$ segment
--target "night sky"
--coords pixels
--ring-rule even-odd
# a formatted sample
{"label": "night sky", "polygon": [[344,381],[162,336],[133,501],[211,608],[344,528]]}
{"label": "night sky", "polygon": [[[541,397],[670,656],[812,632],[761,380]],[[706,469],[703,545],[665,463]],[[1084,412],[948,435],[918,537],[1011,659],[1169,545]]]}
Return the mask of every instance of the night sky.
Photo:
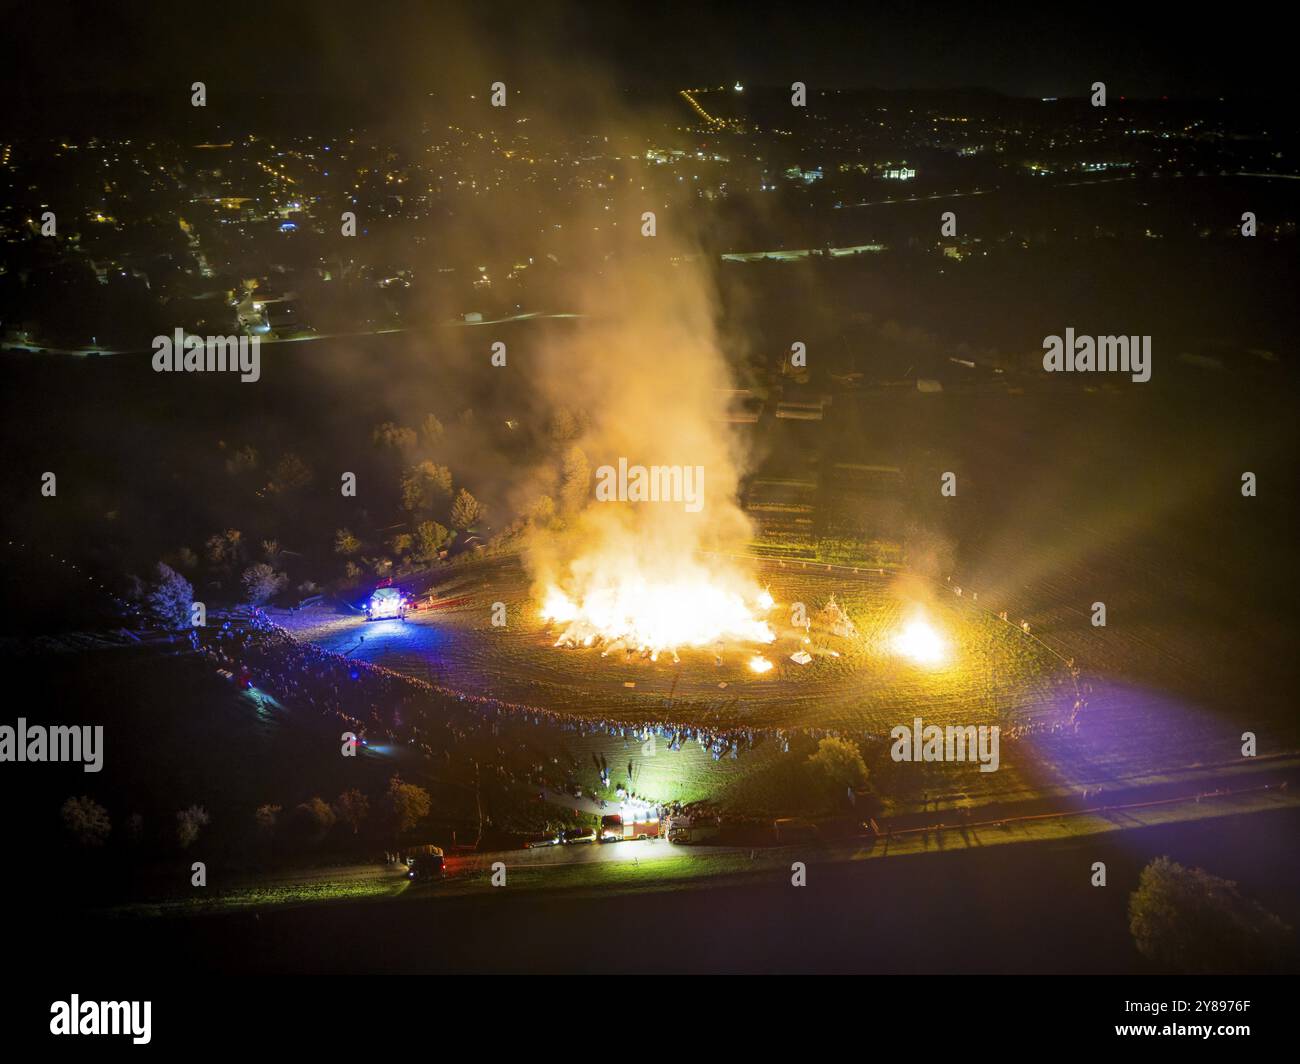
{"label": "night sky", "polygon": [[398,101],[414,91],[448,88],[447,71],[468,75],[476,60],[507,80],[543,55],[547,64],[573,62],[605,69],[611,81],[632,91],[655,91],[734,80],[778,84],[797,79],[828,87],[931,88],[978,87],[1024,96],[1084,96],[1093,80],[1105,80],[1112,95],[1190,97],[1291,96],[1290,35],[1277,22],[1279,8],[1236,5],[1215,20],[1195,5],[1132,6],[1056,5],[1014,15],[975,4],[830,4],[716,5],[663,3],[409,4],[212,5],[153,2],[84,4],[26,3],[1,4],[10,53],[2,75],[10,106],[39,107],[42,98],[86,90],[149,93],[196,79],[236,76],[247,93],[304,93]]}

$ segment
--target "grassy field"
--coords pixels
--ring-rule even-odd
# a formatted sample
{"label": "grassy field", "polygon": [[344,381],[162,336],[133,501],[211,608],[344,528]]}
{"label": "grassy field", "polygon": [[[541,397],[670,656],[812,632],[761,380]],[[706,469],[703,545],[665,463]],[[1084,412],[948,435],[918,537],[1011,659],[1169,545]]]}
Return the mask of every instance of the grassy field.
{"label": "grassy field", "polygon": [[[678,665],[665,653],[656,661],[587,649],[555,649],[555,634],[536,618],[526,575],[516,559],[502,559],[461,569],[437,589],[453,606],[397,621],[369,625],[328,605],[277,618],[298,637],[447,687],[605,722],[680,721],[713,731],[754,732],[735,758],[714,756],[691,741],[675,752],[662,740],[651,743],[607,733],[559,733],[532,725],[507,730],[508,738],[525,749],[519,762],[561,760],[584,787],[612,799],[612,790],[601,788],[593,759],[602,757],[614,768],[613,779],[662,802],[716,799],[730,810],[761,815],[825,810],[827,797],[813,787],[804,763],[815,747],[815,733],[834,729],[861,741],[868,760],[884,774],[894,767],[886,755],[889,730],[920,715],[927,723],[1063,728],[1075,697],[1075,683],[1061,660],[1022,631],[946,588],[930,587],[909,578],[767,563],[756,573],[778,602],[769,616],[779,640],[771,646],[727,647],[720,667],[711,650],[682,649]],[[980,773],[972,766],[911,766],[902,790],[1008,798],[1041,788],[1037,762],[1005,756],[999,773]],[[937,666],[917,665],[893,653],[891,640],[918,609],[948,642],[948,657]],[[810,641],[786,621],[795,602],[814,615],[833,595],[854,621],[858,636],[848,639],[814,627]],[[503,630],[490,626],[491,603],[505,601],[510,622]],[[746,666],[753,653],[763,653],[776,667],[758,677]],[[795,729],[788,753],[764,729]],[[805,667],[791,661],[788,655],[806,646],[815,656]]]}
{"label": "grassy field", "polygon": [[[327,606],[277,618],[303,639],[460,690],[587,717],[639,723],[673,715],[720,727],[817,728],[883,733],[915,712],[939,722],[1008,723],[1039,711],[1058,709],[1061,692],[1072,688],[1060,661],[1014,627],[950,592],[893,577],[795,565],[766,564],[755,574],[778,602],[767,618],[779,637],[774,644],[736,644],[725,647],[722,666],[716,665],[712,648],[682,648],[678,665],[666,651],[655,661],[617,651],[604,658],[598,648],[558,649],[552,646],[557,633],[537,619],[526,575],[515,559],[466,568],[438,588],[455,605],[395,622],[367,626],[355,616]],[[916,665],[892,651],[891,639],[919,609],[949,644],[947,660],[937,666]],[[796,603],[812,615],[834,596],[858,626],[858,638],[843,638],[814,627],[810,643],[788,620]],[[510,621],[504,629],[491,627],[491,604],[504,601]],[[776,668],[759,677],[747,668],[753,654],[764,654]],[[807,648],[815,659],[807,666],[790,661],[791,653]]]}
{"label": "grassy field", "polygon": [[[744,666],[754,648],[728,647],[720,667],[710,651],[682,651],[679,665],[663,654],[658,661],[552,647],[554,635],[535,619],[525,574],[514,558],[463,567],[438,589],[453,605],[408,621],[367,626],[327,607],[297,615],[291,625],[299,637],[447,686],[606,722],[683,721],[711,730],[754,729],[754,743],[721,760],[690,742],[679,751],[602,731],[581,735],[528,725],[506,730],[521,752],[521,763],[558,762],[587,790],[613,800],[613,789],[602,787],[593,757],[613,767],[613,780],[657,801],[716,800],[726,811],[757,816],[828,811],[826,795],[818,791],[803,763],[815,748],[815,734],[794,734],[788,753],[762,729],[837,730],[858,740],[887,813],[1033,799],[1241,767],[1240,725],[1228,706],[1213,711],[1180,696],[1086,670],[1075,681],[1062,657],[1070,648],[1053,625],[1050,647],[949,586],[928,584],[903,575],[855,574],[811,564],[766,562],[756,572],[777,599],[776,619],[800,601],[813,613],[834,595],[857,625],[856,639],[813,631],[813,663],[799,667],[787,655],[803,645],[803,632],[777,622],[778,643],[762,651],[777,667],[757,677]],[[889,758],[889,729],[919,716],[927,723],[998,724],[1003,728],[1000,771],[983,774],[972,764],[896,764]],[[890,640],[918,607],[949,642],[949,657],[938,667],[918,666],[891,653]],[[491,602],[505,601],[511,622],[502,630],[490,626]],[[1077,729],[1070,721],[1075,699],[1083,700]]]}

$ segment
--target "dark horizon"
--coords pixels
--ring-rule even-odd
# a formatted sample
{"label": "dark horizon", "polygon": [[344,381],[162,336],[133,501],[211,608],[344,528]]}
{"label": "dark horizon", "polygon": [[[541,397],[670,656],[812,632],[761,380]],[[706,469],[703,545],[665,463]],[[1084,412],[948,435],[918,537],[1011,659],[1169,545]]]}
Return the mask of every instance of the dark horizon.
{"label": "dark horizon", "polygon": [[254,17],[146,3],[124,8],[7,7],[14,51],[4,73],[7,103],[66,93],[163,92],[178,82],[238,80],[241,93],[286,90],[292,95],[366,96],[391,104],[454,84],[458,74],[477,67],[494,78],[524,82],[541,54],[551,53],[551,70],[600,69],[620,89],[660,91],[733,79],[775,86],[803,79],[811,88],[925,90],[969,86],[1024,98],[1083,96],[1093,81],[1106,81],[1112,97],[1189,99],[1293,98],[1284,34],[1270,32],[1264,9],[1235,8],[1244,37],[1225,37],[1222,28],[1207,22],[1188,25],[1186,9],[1165,5],[1106,14],[1054,10],[992,15],[945,3],[921,11],[895,4],[864,11],[831,4],[799,9],[704,10],[688,4],[664,4],[631,19],[620,8],[598,9],[568,3],[475,13],[469,4],[442,11],[377,10],[336,3],[258,12]]}

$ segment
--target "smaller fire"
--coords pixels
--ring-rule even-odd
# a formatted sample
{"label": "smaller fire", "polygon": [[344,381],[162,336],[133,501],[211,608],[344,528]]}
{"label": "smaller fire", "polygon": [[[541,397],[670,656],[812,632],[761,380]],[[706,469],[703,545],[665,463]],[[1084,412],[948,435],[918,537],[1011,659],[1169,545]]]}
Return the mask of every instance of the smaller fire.
{"label": "smaller fire", "polygon": [[947,658],[947,645],[936,629],[929,624],[924,617],[918,614],[893,638],[892,645],[894,652],[918,664],[932,666],[940,664]]}
{"label": "smaller fire", "polygon": [[769,660],[761,656],[756,655],[749,660],[749,669],[757,674],[765,674],[773,668],[773,663]]}

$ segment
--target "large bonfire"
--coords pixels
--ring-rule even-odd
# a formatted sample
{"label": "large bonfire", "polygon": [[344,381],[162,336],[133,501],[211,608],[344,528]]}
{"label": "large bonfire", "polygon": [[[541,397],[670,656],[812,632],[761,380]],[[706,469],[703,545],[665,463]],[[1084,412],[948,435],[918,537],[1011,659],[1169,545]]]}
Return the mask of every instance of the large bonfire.
{"label": "large bonfire", "polygon": [[[536,602],[560,646],[641,652],[651,657],[689,647],[758,647],[777,639],[764,616],[774,603],[744,565],[724,557],[751,539],[752,530],[736,499],[745,448],[725,418],[734,383],[715,336],[716,290],[703,258],[685,254],[670,260],[642,256],[620,259],[618,270],[602,274],[592,283],[590,313],[579,333],[545,349],[541,381],[561,407],[581,397],[581,431],[564,461],[562,482],[555,485],[563,529],[539,537],[530,552]],[[601,470],[631,466],[699,472],[693,483],[699,496],[689,499],[658,493],[596,492]],[[686,253],[694,249],[684,241],[677,250]]]}
{"label": "large bonfire", "polygon": [[726,648],[750,648],[775,642],[776,635],[767,618],[775,606],[771,594],[755,579],[751,568],[725,552],[736,543],[743,520],[732,498],[724,497],[703,513],[693,514],[671,504],[596,503],[579,516],[564,545],[539,572],[535,592],[541,618],[550,624],[556,647],[599,648],[605,656],[615,651],[639,652],[656,661],[663,651],[675,655],[680,648],[707,648],[720,655]]}
{"label": "large bonfire", "polygon": [[572,596],[553,583],[544,594],[541,610],[542,617],[560,627],[556,646],[600,646],[605,654],[618,649],[648,653],[654,660],[665,649],[676,657],[677,648],[774,642],[775,634],[762,616],[774,606],[770,593],[730,571],[721,573],[696,558],[679,561],[669,575],[647,573],[635,562],[622,561],[608,580],[593,582]]}

